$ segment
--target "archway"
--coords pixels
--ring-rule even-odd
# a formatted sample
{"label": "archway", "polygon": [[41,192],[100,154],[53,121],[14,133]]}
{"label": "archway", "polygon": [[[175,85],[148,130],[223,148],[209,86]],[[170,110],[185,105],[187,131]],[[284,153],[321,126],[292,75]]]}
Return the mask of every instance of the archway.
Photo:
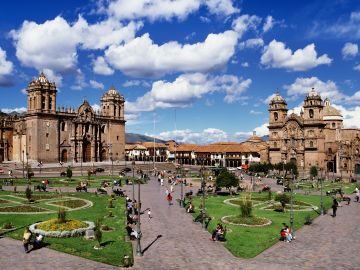
{"label": "archway", "polygon": [[91,143],[89,141],[85,140],[83,142],[83,162],[90,162],[91,160]]}
{"label": "archway", "polygon": [[355,164],[355,169],[354,172],[355,170],[355,175],[360,175],[360,164]]}
{"label": "archway", "polygon": [[101,161],[103,161],[107,160],[106,150],[104,148],[101,152]]}
{"label": "archway", "polygon": [[68,159],[68,157],[67,150],[65,149],[63,149],[61,153],[61,161],[62,163],[66,163]]}

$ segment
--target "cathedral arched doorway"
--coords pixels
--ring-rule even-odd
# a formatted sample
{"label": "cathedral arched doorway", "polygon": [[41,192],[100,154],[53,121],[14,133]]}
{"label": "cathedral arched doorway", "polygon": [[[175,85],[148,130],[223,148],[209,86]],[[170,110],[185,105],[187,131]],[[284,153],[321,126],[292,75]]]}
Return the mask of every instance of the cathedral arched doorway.
{"label": "cathedral arched doorway", "polygon": [[66,149],[63,149],[61,153],[61,161],[62,163],[66,163],[68,159],[68,154]]}
{"label": "cathedral arched doorway", "polygon": [[103,161],[107,160],[106,149],[103,149],[101,152],[101,161]]}
{"label": "cathedral arched doorway", "polygon": [[90,162],[91,160],[91,143],[89,141],[85,140],[83,142],[83,162]]}
{"label": "cathedral arched doorway", "polygon": [[291,158],[290,161],[292,163],[297,164],[297,162],[296,158]]}
{"label": "cathedral arched doorway", "polygon": [[355,175],[360,175],[360,164],[355,164],[355,169],[354,172],[355,170]]}

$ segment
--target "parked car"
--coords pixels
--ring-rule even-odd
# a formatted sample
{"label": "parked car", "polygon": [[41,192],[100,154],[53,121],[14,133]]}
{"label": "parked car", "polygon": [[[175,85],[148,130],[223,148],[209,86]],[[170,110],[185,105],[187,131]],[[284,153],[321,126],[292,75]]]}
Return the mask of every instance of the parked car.
{"label": "parked car", "polygon": [[96,172],[103,172],[106,170],[104,168],[98,167],[97,169],[96,167]]}
{"label": "parked car", "polygon": [[283,181],[284,182],[282,177],[280,177],[282,178],[278,177],[276,183],[278,185],[283,185]]}

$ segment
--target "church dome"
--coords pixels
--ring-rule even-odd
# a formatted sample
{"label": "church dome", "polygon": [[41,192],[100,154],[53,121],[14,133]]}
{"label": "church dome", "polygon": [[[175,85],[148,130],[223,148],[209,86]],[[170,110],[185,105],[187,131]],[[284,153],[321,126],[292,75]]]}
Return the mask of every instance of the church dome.
{"label": "church dome", "polygon": [[342,117],[341,113],[334,107],[330,105],[330,101],[327,97],[324,102],[323,114],[324,118],[326,116],[338,116]]}
{"label": "church dome", "polygon": [[275,103],[286,103],[283,97],[279,95],[281,94],[277,93],[276,93],[274,97],[271,99],[270,104]]}
{"label": "church dome", "polygon": [[120,96],[119,92],[116,90],[114,86],[112,86],[107,92],[106,94],[110,96]]}

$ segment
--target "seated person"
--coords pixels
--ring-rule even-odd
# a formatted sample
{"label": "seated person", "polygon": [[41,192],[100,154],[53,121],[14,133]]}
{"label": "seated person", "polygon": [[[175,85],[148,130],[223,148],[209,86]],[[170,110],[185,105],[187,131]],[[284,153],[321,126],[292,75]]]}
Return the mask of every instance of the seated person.
{"label": "seated person", "polygon": [[130,237],[131,237],[131,236],[135,238],[135,239],[139,237],[139,235],[137,231],[136,231],[132,228],[130,223],[128,223],[126,227],[127,232]]}
{"label": "seated person", "polygon": [[33,249],[37,249],[41,247],[43,240],[44,236],[40,234],[36,233],[35,235],[35,239],[33,245]]}
{"label": "seated person", "polygon": [[218,223],[216,228],[215,229],[212,234],[211,240],[216,241],[218,241],[219,237],[219,235],[225,234],[224,233],[223,226],[219,223]]}
{"label": "seated person", "polygon": [[189,213],[194,213],[194,207],[192,203],[193,202],[189,202],[189,204],[186,210],[188,214]]}

